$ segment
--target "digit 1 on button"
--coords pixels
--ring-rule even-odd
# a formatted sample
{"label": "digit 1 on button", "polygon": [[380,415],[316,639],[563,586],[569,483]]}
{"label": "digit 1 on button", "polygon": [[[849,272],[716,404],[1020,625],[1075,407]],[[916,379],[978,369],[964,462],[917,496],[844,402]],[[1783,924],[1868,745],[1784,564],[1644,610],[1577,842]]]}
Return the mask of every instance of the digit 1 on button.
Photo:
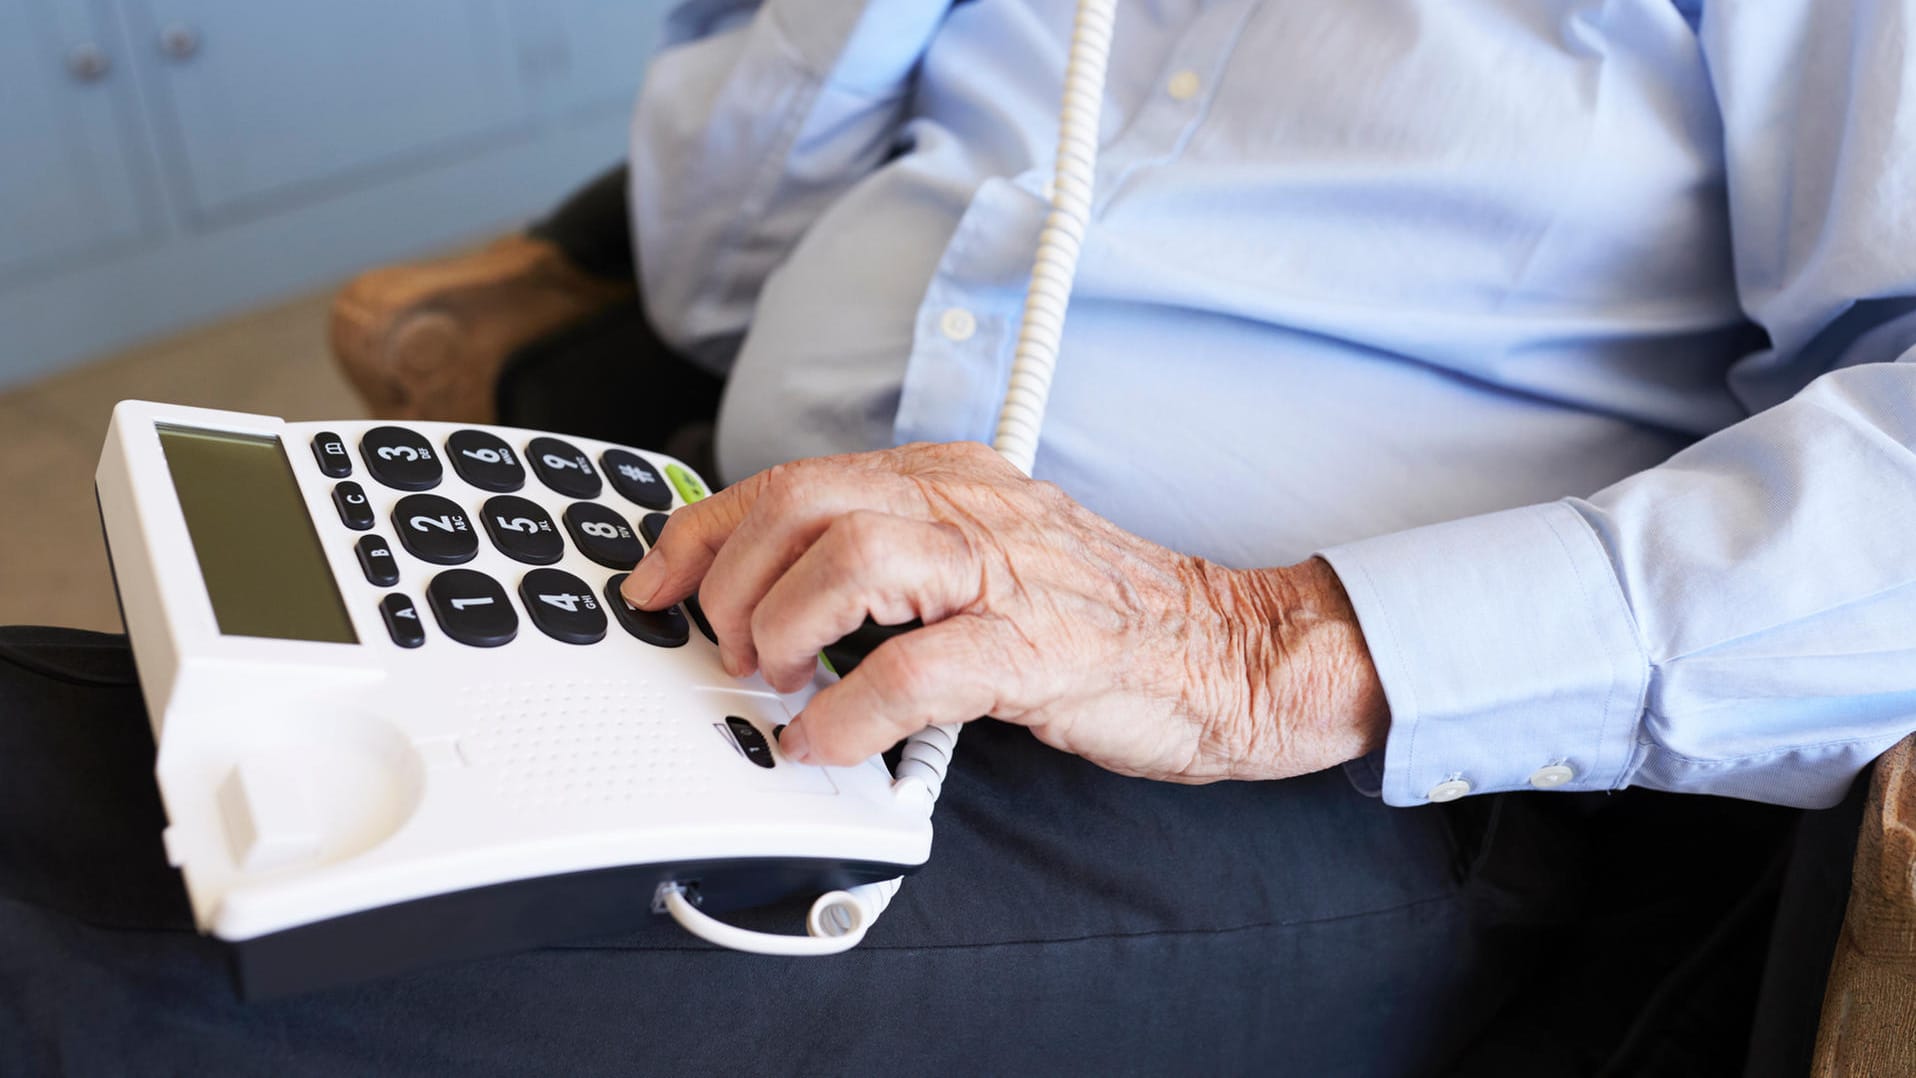
{"label": "digit 1 on button", "polygon": [[466,569],[453,569],[439,573],[428,586],[427,599],[442,630],[455,641],[474,647],[497,647],[512,641],[517,635],[518,618],[499,583],[483,573]]}

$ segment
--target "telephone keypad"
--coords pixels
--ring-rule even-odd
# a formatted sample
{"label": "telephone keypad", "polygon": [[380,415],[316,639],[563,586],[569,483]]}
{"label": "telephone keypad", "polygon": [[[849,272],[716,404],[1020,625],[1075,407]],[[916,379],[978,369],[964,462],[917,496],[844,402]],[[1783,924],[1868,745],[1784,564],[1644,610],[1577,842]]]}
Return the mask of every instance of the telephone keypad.
{"label": "telephone keypad", "polygon": [[522,497],[503,495],[490,498],[481,509],[481,519],[493,543],[501,552],[518,561],[536,565],[550,565],[560,561],[564,553],[564,541],[548,512],[538,504]]}
{"label": "telephone keypad", "polygon": [[549,636],[566,643],[583,645],[596,643],[605,637],[608,623],[605,611],[588,585],[577,577],[561,570],[546,568],[532,570],[525,575],[519,588],[520,596],[533,624]]}
{"label": "telephone keypad", "polygon": [[[367,472],[381,485],[405,492],[391,505],[390,521],[406,553],[437,566],[459,566],[478,558],[482,529],[500,554],[529,566],[516,588],[476,569],[445,569],[427,581],[425,603],[447,637],[469,647],[500,647],[516,639],[521,613],[551,639],[580,646],[602,641],[614,619],[634,638],[654,647],[675,648],[688,644],[693,626],[714,643],[716,639],[695,597],[662,611],[641,611],[626,602],[618,590],[629,571],[660,538],[680,478],[633,451],[609,447],[595,459],[564,439],[541,435],[522,443],[485,430],[460,428],[437,443],[406,427],[384,424],[364,431],[357,448]],[[321,473],[336,480],[331,497],[346,528],[369,533],[379,521],[373,498],[351,477],[357,464],[347,441],[332,430],[315,433],[310,447]],[[369,585],[386,590],[401,583],[401,558],[387,536],[366,533],[354,544],[354,555]],[[391,592],[379,599],[380,617],[397,646],[422,647],[426,638],[421,611],[406,594]],[[618,571],[599,590],[556,565],[566,560],[569,546],[589,560]],[[545,487],[572,500],[558,516],[523,493],[529,468]],[[622,499],[649,511],[637,520],[598,500],[608,484]],[[424,493],[444,483],[447,459],[464,492]],[[492,494],[481,503],[469,487]]]}
{"label": "telephone keypad", "polygon": [[398,564],[389,546],[380,535],[370,534],[361,538],[355,546],[355,554],[369,583],[378,587],[390,587],[396,585],[400,579]]}
{"label": "telephone keypad", "polygon": [[418,648],[425,642],[425,633],[416,608],[410,598],[402,594],[394,593],[386,596],[379,605],[382,618],[395,644],[403,648]]}
{"label": "telephone keypad", "polygon": [[483,431],[467,429],[454,432],[446,441],[446,453],[458,475],[467,483],[482,490],[495,493],[512,493],[521,489],[525,482],[525,470],[515,450],[501,438]]}
{"label": "telephone keypad", "polygon": [[421,560],[440,565],[457,565],[471,560],[477,554],[478,542],[470,521],[461,507],[447,498],[430,494],[413,494],[399,500],[392,510],[392,523],[406,549]]}
{"label": "telephone keypad", "polygon": [[542,436],[533,439],[528,443],[525,454],[541,481],[555,492],[572,498],[589,499],[599,497],[603,484],[589,457],[574,446],[557,438]]}
{"label": "telephone keypad", "polygon": [[644,554],[644,549],[633,529],[621,515],[603,505],[591,502],[575,502],[564,511],[563,517],[567,530],[581,553],[601,565],[618,570],[630,570]]}
{"label": "telephone keypad", "polygon": [[345,481],[335,485],[331,496],[345,526],[356,531],[370,530],[375,522],[375,516],[364,490],[357,482]]}
{"label": "telephone keypad", "polygon": [[689,624],[685,614],[676,606],[660,611],[646,611],[633,606],[624,599],[620,589],[628,574],[620,572],[607,582],[604,591],[606,601],[623,627],[632,635],[644,642],[658,647],[673,648],[684,646],[689,640]]}
{"label": "telephone keypad", "polygon": [[334,432],[322,431],[313,438],[311,447],[321,473],[336,480],[352,475],[353,467],[350,455],[342,438]]}
{"label": "telephone keypad", "polygon": [[438,623],[447,636],[460,643],[476,647],[497,647],[511,642],[517,636],[518,618],[503,587],[489,576],[470,569],[450,569],[440,573],[428,584],[427,599]]}
{"label": "telephone keypad", "polygon": [[622,449],[609,449],[601,455],[600,462],[613,486],[623,497],[644,508],[657,510],[669,508],[672,501],[671,490],[657,469],[637,454]]}
{"label": "telephone keypad", "polygon": [[361,440],[360,450],[370,474],[382,484],[403,491],[424,491],[436,487],[442,481],[443,469],[433,446],[424,436],[415,431],[395,426],[380,426],[367,431]]}

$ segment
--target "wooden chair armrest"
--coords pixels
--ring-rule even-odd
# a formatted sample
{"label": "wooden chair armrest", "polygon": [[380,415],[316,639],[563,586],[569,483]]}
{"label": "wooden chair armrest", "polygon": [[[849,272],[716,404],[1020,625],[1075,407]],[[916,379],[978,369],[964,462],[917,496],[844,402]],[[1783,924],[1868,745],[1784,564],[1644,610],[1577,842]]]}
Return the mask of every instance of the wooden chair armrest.
{"label": "wooden chair armrest", "polygon": [[1893,747],[1877,763],[1856,852],[1851,894],[1825,995],[1812,1074],[1820,1078],[1857,1075],[1916,1074],[1916,734]]}

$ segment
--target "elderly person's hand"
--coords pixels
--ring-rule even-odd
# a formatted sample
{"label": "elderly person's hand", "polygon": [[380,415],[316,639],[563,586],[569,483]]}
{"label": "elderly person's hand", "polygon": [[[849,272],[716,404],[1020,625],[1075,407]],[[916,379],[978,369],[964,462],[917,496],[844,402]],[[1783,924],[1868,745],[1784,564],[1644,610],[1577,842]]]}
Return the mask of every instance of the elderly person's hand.
{"label": "elderly person's hand", "polygon": [[698,592],[728,671],[741,676],[759,668],[773,686],[789,692],[809,680],[818,651],[871,618],[887,626],[922,619],[924,626],[883,643],[845,679],[819,692],[780,738],[787,753],[800,761],[847,765],[877,753],[921,727],[987,715],[1030,727],[1040,740],[1117,772],[1179,782],[1274,778],[1321,770],[1381,746],[1387,721],[1384,697],[1348,599],[1329,566],[1315,559],[1285,569],[1232,570],[1149,543],[1092,514],[1052,485],[1027,479],[981,444],[956,442],[801,461],[765,471],[673,515],[656,545],[623,586],[630,602],[656,610]]}

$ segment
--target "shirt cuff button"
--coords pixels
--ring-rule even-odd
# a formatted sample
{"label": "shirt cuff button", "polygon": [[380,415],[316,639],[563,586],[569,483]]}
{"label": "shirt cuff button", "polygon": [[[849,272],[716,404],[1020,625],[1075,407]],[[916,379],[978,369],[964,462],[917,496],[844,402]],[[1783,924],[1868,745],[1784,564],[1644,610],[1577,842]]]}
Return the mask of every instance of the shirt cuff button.
{"label": "shirt cuff button", "polygon": [[1539,768],[1529,776],[1528,781],[1531,786],[1538,789],[1553,789],[1569,783],[1575,776],[1574,770],[1567,765],[1553,764]]}
{"label": "shirt cuff button", "polygon": [[1429,801],[1436,803],[1443,803],[1456,800],[1470,793],[1472,789],[1471,783],[1461,778],[1453,778],[1433,786],[1426,795]]}

